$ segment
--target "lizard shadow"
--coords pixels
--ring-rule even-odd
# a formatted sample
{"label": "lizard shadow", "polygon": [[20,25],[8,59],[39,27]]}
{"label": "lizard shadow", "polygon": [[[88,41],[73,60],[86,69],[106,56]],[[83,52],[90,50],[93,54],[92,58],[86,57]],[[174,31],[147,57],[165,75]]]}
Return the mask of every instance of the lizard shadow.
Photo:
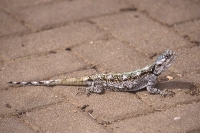
{"label": "lizard shadow", "polygon": [[192,82],[188,82],[178,81],[169,81],[167,82],[161,82],[155,85],[157,86],[154,86],[162,90],[165,89],[172,89],[170,90],[177,89],[194,89],[198,87]]}
{"label": "lizard shadow", "polygon": [[[171,90],[180,89],[188,89],[190,90],[198,88],[195,84],[194,86],[194,83],[190,82],[174,81],[169,81],[167,82],[160,82],[155,85],[155,88],[157,88],[161,90],[167,89]],[[146,88],[143,88],[143,89],[136,91],[129,92],[129,93],[136,94],[136,92],[139,92],[146,91]]]}

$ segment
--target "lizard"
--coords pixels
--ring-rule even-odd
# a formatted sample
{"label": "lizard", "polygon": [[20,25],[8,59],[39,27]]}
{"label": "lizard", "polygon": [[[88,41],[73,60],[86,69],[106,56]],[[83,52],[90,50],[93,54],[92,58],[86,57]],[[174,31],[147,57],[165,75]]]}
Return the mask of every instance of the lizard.
{"label": "lizard", "polygon": [[171,50],[165,50],[165,52],[160,55],[154,62],[141,69],[134,71],[119,73],[97,74],[89,76],[86,76],[78,78],[67,78],[52,80],[35,81],[27,82],[16,82],[10,81],[7,83],[14,84],[23,85],[44,86],[54,86],[58,85],[75,86],[87,86],[85,90],[84,91],[88,97],[90,93],[96,93],[100,94],[104,92],[106,90],[110,91],[125,92],[130,92],[140,90],[144,88],[146,88],[149,93],[154,94],[160,94],[161,96],[165,96],[169,94],[171,95],[176,94],[173,92],[168,90],[162,90],[155,88],[157,81],[158,76],[169,68],[173,61],[177,58],[177,54]]}

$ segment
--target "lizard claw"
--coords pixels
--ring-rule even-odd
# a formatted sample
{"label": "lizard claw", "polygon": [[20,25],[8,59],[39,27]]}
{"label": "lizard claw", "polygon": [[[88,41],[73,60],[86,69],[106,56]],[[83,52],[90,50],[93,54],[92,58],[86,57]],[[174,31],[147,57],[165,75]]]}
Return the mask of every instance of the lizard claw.
{"label": "lizard claw", "polygon": [[160,93],[162,97],[166,97],[168,95],[172,96],[172,97],[176,94],[172,91],[167,89],[162,91],[160,92],[162,93]]}
{"label": "lizard claw", "polygon": [[80,95],[85,94],[85,88],[81,87],[79,88],[78,89],[79,93],[78,91],[76,95]]}
{"label": "lizard claw", "polygon": [[78,88],[79,92],[75,95],[79,95],[86,94],[88,97],[90,95],[90,91],[89,90],[84,88],[85,87],[82,87]]}

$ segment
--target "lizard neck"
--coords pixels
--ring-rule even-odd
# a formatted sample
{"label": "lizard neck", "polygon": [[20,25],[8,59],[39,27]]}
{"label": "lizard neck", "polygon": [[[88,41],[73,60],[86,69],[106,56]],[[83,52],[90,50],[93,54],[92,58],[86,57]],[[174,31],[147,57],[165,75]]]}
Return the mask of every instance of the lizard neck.
{"label": "lizard neck", "polygon": [[162,73],[155,73],[155,65],[154,65],[151,71],[151,73],[155,75],[156,76],[158,76]]}

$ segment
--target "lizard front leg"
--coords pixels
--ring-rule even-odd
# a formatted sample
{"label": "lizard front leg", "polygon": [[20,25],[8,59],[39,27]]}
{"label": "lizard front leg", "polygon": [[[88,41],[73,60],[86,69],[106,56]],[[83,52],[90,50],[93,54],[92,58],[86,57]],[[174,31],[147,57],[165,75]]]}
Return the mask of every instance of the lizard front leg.
{"label": "lizard front leg", "polygon": [[156,83],[156,81],[154,81],[150,80],[150,82],[149,80],[146,87],[148,92],[152,94],[160,94],[161,92],[162,91],[156,88],[154,88],[154,87]]}
{"label": "lizard front leg", "polygon": [[147,87],[146,87],[148,92],[150,92],[152,94],[159,94],[164,97],[167,95],[169,95],[173,96],[175,93],[171,91],[170,91],[167,89],[162,91],[154,87],[156,83],[154,81],[150,81],[147,83]]}

